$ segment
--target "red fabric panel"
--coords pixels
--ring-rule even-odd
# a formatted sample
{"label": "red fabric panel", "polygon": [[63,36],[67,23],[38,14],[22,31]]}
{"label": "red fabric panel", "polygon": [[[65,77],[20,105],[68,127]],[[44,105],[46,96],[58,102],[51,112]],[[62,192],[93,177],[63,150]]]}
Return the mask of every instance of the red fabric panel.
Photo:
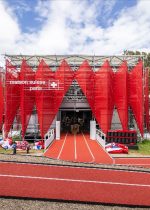
{"label": "red fabric panel", "polygon": [[55,73],[55,80],[59,82],[59,89],[56,89],[55,92],[55,115],[56,115],[63,100],[64,95],[65,95],[69,88],[73,80],[73,76],[74,76],[73,72],[68,64],[64,59],[62,62]]}
{"label": "red fabric panel", "polygon": [[[42,139],[44,136],[47,132],[55,117],[62,102],[64,96],[71,84],[73,79],[73,73],[70,67],[65,60],[63,61],[55,73],[51,70],[47,64],[42,60],[39,65],[39,67],[36,73],[36,80],[38,80],[45,81],[45,85],[37,85],[43,89],[39,91],[36,91],[36,102],[38,117]],[[51,85],[52,82],[54,82],[58,85],[54,89]]]}
{"label": "red fabric panel", "polygon": [[35,74],[34,72],[27,63],[26,60],[23,60],[22,62],[20,76],[20,80],[23,81],[27,82],[27,84],[22,84],[20,88],[20,101],[21,99],[20,106],[21,121],[22,125],[22,136],[24,137],[29,121],[34,107],[35,101],[35,91],[29,89],[35,86],[32,82],[35,80]]}
{"label": "red fabric panel", "polygon": [[123,130],[127,130],[128,128],[128,85],[127,80],[128,82],[127,74],[128,70],[127,63],[128,62],[124,61],[115,74],[114,72],[114,102],[117,109],[122,126]]}
{"label": "red fabric panel", "polygon": [[43,89],[36,91],[36,108],[37,106],[38,119],[40,127],[41,136],[43,139],[46,132],[47,132],[55,116],[54,109],[55,111],[55,92],[52,90],[48,90],[48,87],[49,81],[54,81],[55,79],[55,75],[49,67],[44,61],[45,60],[41,60],[35,77],[37,81],[43,81],[46,83],[44,84],[40,84],[36,86]]}
{"label": "red fabric panel", "polygon": [[113,110],[113,105],[114,107],[113,100],[113,72],[110,66],[108,61],[106,61],[102,66],[95,74],[95,116],[98,123],[103,132],[106,133],[111,127],[112,116]]}
{"label": "red fabric panel", "polygon": [[11,82],[18,81],[19,79],[19,74],[16,69],[16,67],[11,64],[7,59],[6,62],[6,91],[5,95],[6,101],[5,118],[4,126],[5,132],[6,137],[10,129],[13,124],[13,122],[20,104],[20,86],[17,84],[10,84]]}
{"label": "red fabric panel", "polygon": [[92,110],[92,111],[94,115],[95,110],[94,101],[94,73],[92,69],[87,60],[85,60],[81,65],[78,70],[76,75],[76,79],[83,92],[86,97],[89,104]]}
{"label": "red fabric panel", "polygon": [[129,104],[131,107],[133,112],[139,129],[141,133],[142,136],[143,134],[143,89],[142,74],[143,64],[141,59],[138,64],[132,69],[129,75]]}
{"label": "red fabric panel", "polygon": [[145,89],[144,87],[145,95],[145,101],[144,105],[145,107],[144,106],[145,110],[145,117],[146,127],[148,131],[150,131],[149,124],[149,78],[148,67],[145,71]]}
{"label": "red fabric panel", "polygon": [[[64,67],[64,93],[65,95],[68,90],[70,86],[71,85],[74,78],[74,73],[71,68],[65,60],[63,60],[60,67],[62,70]],[[56,78],[57,80],[57,76],[59,79],[59,71],[55,73],[57,74]]]}
{"label": "red fabric panel", "polygon": [[1,72],[0,75],[0,131],[2,128],[3,120],[4,106],[4,102],[3,87],[3,76]]}

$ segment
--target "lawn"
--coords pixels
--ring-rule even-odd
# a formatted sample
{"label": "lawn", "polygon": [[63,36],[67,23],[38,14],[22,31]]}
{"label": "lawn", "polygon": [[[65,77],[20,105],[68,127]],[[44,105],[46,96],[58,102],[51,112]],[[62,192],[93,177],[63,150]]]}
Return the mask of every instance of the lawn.
{"label": "lawn", "polygon": [[134,154],[132,153],[139,155],[137,154],[144,155],[150,155],[150,140],[143,140],[143,141],[138,143],[138,145],[139,149],[137,150],[130,150],[132,149],[129,150],[129,154]]}
{"label": "lawn", "polygon": [[[13,150],[12,149],[6,150],[0,147],[0,154],[13,154]],[[32,148],[29,152],[29,154],[34,154],[32,155],[36,154],[35,155],[40,153],[44,153],[44,150],[43,149],[39,150],[34,150]],[[27,154],[26,150],[17,150],[17,154]]]}

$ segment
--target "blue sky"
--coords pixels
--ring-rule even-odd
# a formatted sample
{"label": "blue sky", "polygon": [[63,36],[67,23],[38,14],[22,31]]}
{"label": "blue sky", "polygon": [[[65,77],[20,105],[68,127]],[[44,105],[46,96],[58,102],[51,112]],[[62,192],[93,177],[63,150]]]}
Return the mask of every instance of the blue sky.
{"label": "blue sky", "polygon": [[[6,0],[8,5],[14,9],[14,12],[18,18],[19,23],[22,31],[27,33],[33,30],[33,31],[40,30],[46,19],[46,17],[41,18],[39,14],[36,10],[36,6],[38,5],[38,0]],[[120,13],[123,9],[132,7],[132,6],[136,5],[137,1],[138,0],[120,0],[114,1],[108,0],[106,6],[103,2],[99,1],[99,4],[103,4],[104,11],[103,9],[102,12],[97,18],[98,22],[98,24],[101,26],[105,28],[112,23],[112,22]],[[94,0],[89,0],[85,0],[89,4],[89,8],[92,5]],[[47,0],[43,0],[43,2],[47,2]],[[110,2],[114,2],[112,6]],[[107,15],[106,13],[107,7],[108,8]],[[65,0],[68,1],[74,1],[72,0]],[[60,0],[54,0],[57,1],[62,1]],[[96,1],[98,2],[98,0],[95,0]],[[110,9],[109,7],[110,4]]]}
{"label": "blue sky", "polygon": [[1,30],[0,37],[0,54],[47,54],[88,54],[103,55],[122,54],[124,50],[131,50],[150,51],[150,10],[149,12],[150,4],[150,0],[0,0],[0,26]]}

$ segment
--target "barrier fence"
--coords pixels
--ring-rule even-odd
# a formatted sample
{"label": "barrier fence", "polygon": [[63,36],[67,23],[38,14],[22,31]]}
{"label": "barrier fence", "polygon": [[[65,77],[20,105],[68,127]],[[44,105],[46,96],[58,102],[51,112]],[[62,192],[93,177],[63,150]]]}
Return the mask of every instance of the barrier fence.
{"label": "barrier fence", "polygon": [[47,134],[45,134],[44,139],[44,149],[46,150],[53,141],[55,138],[55,134],[54,129],[51,129],[50,132],[49,130]]}
{"label": "barrier fence", "polygon": [[102,130],[96,129],[96,139],[105,149],[106,139],[106,134],[101,131]]}

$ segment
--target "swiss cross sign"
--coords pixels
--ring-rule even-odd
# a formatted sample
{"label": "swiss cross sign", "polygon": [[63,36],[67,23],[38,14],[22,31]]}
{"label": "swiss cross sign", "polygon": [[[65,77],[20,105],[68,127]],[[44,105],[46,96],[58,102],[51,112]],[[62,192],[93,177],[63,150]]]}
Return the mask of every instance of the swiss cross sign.
{"label": "swiss cross sign", "polygon": [[59,81],[57,80],[53,81],[49,80],[49,89],[59,89]]}

